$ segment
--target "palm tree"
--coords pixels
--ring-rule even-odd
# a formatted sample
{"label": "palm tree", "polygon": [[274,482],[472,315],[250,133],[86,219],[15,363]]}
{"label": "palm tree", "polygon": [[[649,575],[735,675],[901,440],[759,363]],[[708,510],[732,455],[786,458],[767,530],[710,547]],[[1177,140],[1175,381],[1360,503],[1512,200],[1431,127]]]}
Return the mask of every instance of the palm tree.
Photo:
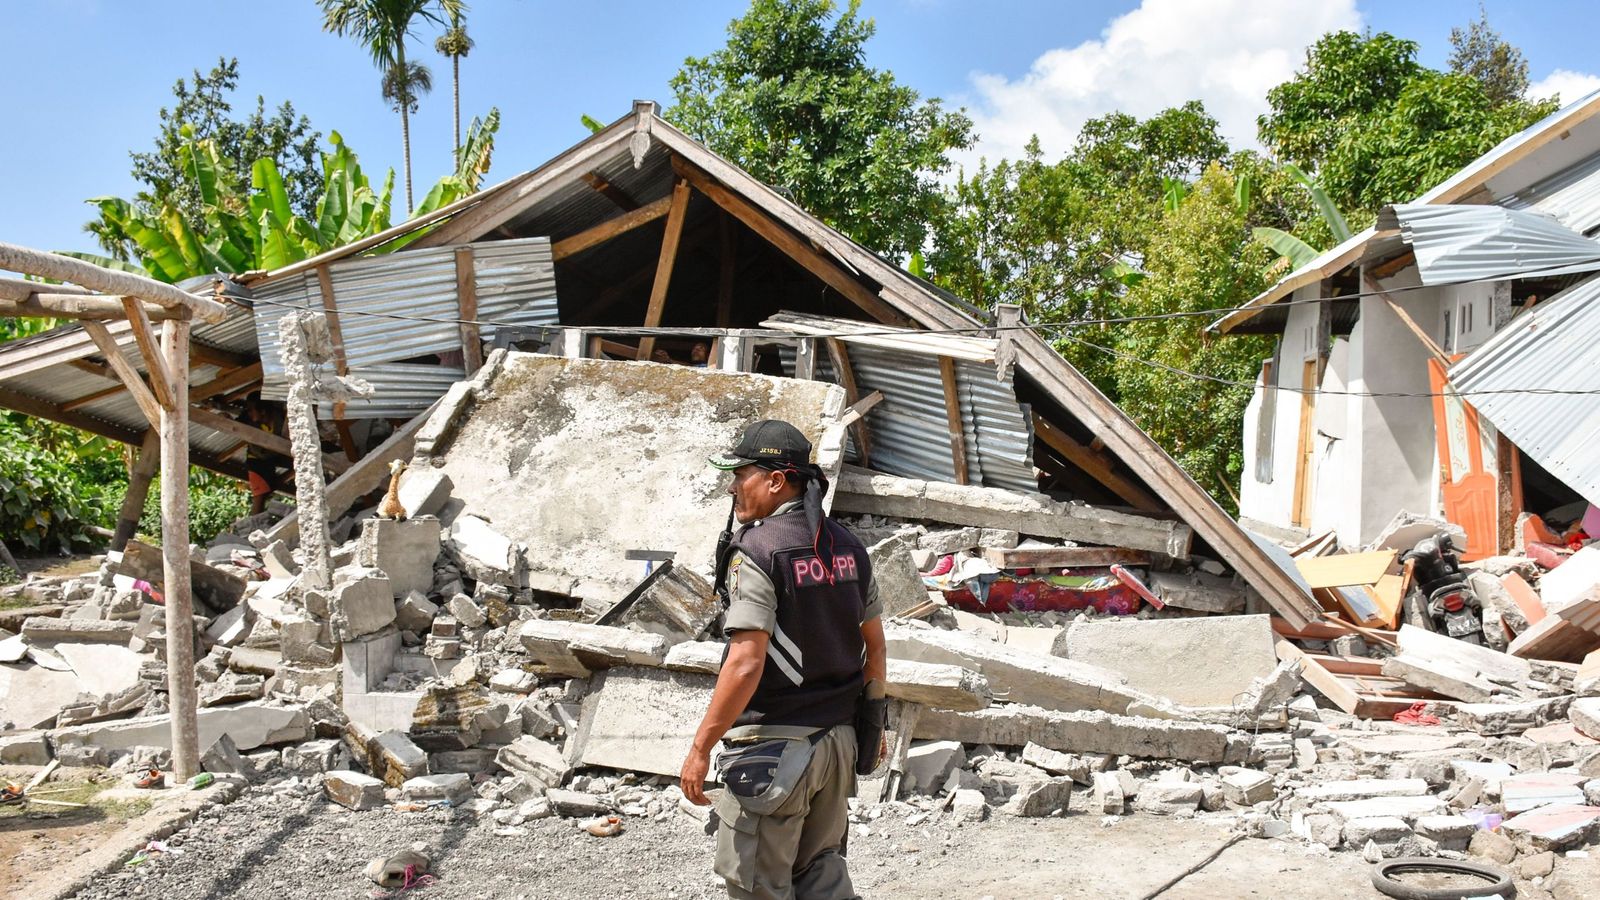
{"label": "palm tree", "polygon": [[317,0],[324,11],[324,30],[343,36],[353,36],[368,50],[376,67],[383,73],[383,94],[401,114],[404,170],[408,216],[413,208],[412,174],[409,129],[409,114],[415,111],[420,94],[431,88],[431,77],[424,66],[407,61],[405,43],[419,19],[441,25],[440,11],[452,18],[459,17],[463,7],[461,0]]}
{"label": "palm tree", "polygon": [[460,161],[461,138],[459,72],[460,60],[468,55],[474,46],[474,42],[467,33],[463,20],[464,6],[458,6],[457,10],[451,14],[448,29],[435,42],[436,51],[450,58],[452,65],[453,91],[453,113],[454,135],[453,148],[458,166]]}

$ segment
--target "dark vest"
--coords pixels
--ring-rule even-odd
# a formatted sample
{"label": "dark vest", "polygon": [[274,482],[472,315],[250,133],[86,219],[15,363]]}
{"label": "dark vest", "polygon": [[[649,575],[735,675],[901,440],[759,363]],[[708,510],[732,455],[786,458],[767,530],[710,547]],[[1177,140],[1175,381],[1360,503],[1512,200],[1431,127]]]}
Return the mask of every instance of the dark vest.
{"label": "dark vest", "polygon": [[[776,629],[770,640],[766,663],[757,690],[735,724],[827,727],[852,722],[863,683],[864,644],[860,632],[871,573],[870,559],[862,543],[844,527],[827,518],[815,548],[803,509],[797,508],[742,528],[732,543],[771,579],[777,594]],[[831,568],[822,562],[831,556]]]}

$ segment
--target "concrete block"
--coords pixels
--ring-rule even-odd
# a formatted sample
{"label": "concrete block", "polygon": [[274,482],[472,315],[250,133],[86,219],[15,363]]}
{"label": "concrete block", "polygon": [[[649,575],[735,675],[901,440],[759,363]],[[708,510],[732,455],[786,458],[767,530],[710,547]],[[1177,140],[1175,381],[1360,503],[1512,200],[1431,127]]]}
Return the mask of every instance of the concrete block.
{"label": "concrete block", "polygon": [[1233,579],[1201,572],[1184,573],[1152,572],[1148,576],[1148,587],[1170,607],[1220,614],[1239,614],[1245,612],[1248,594],[1244,585]]}
{"label": "concrete block", "polygon": [[34,616],[23,620],[21,633],[28,643],[36,646],[53,642],[80,642],[125,644],[134,636],[135,622],[93,619]]}
{"label": "concrete block", "polygon": [[1592,842],[1600,835],[1600,806],[1572,804],[1551,804],[1522,813],[1504,821],[1501,830],[1522,853],[1531,853],[1579,847]]}
{"label": "concrete block", "polygon": [[1419,836],[1435,841],[1441,849],[1462,852],[1466,851],[1474,834],[1478,829],[1473,821],[1462,816],[1450,815],[1422,816],[1416,820],[1415,833]]}
{"label": "concrete block", "polygon": [[673,643],[696,640],[723,610],[710,581],[687,566],[675,564],[657,573],[640,595],[613,620],[612,613],[607,613],[598,624],[619,625],[663,636]]}
{"label": "concrete block", "polygon": [[1442,815],[1447,812],[1445,802],[1434,796],[1400,796],[1396,797],[1381,797],[1358,800],[1326,802],[1317,806],[1318,810],[1327,812],[1345,821],[1361,818],[1392,816],[1412,823],[1422,816]]}
{"label": "concrete block", "polygon": [[548,788],[557,787],[565,782],[572,769],[558,748],[544,741],[529,736],[525,736],[500,749],[495,758],[497,764],[507,771]]}
{"label": "concrete block", "polygon": [[483,610],[472,598],[465,594],[458,593],[450,598],[447,605],[451,615],[465,628],[481,628],[487,621],[487,617]]}
{"label": "concrete block", "polygon": [[939,790],[953,770],[965,765],[966,755],[964,747],[961,743],[953,741],[923,741],[914,743],[908,750],[903,771],[903,787],[908,792],[930,794]]}
{"label": "concrete block", "polygon": [[[310,720],[304,706],[281,706],[258,702],[231,706],[200,708],[197,714],[199,746],[208,747],[222,734],[228,734],[241,752],[269,745],[304,741],[312,736]],[[131,720],[92,723],[53,730],[48,736],[58,756],[62,747],[72,745],[99,748],[114,752],[139,747],[171,747],[171,726],[169,713]]]}
{"label": "concrete block", "polygon": [[1066,776],[1080,784],[1089,785],[1092,772],[1090,761],[1084,757],[1055,750],[1030,742],[1024,746],[1021,756],[1021,761],[1054,775]]}
{"label": "concrete block", "polygon": [[[1249,690],[1252,680],[1272,673],[1277,664],[1272,631],[1268,615],[1139,620],[1106,619],[1074,622],[1057,643],[1056,654],[1072,661],[1087,663],[1125,677],[1130,687],[1189,706],[1230,706],[1237,696]],[[1172,666],[1173,660],[1182,660],[1182,666]]]}
{"label": "concrete block", "polygon": [[1567,772],[1528,772],[1505,778],[1501,783],[1501,799],[1506,813],[1515,814],[1553,804],[1584,804],[1585,800],[1582,785],[1587,779],[1582,774]]}
{"label": "concrete block", "polygon": [[602,797],[576,791],[557,789],[550,789],[545,792],[544,797],[552,811],[558,816],[578,818],[605,815],[613,811],[613,806]]}
{"label": "concrete block", "polygon": [[1295,792],[1297,797],[1312,802],[1349,801],[1386,797],[1415,797],[1428,795],[1429,790],[1427,781],[1417,778],[1400,779],[1363,779],[1325,782],[1304,787]]}
{"label": "concrete block", "polygon": [[384,804],[384,783],[376,778],[350,770],[339,770],[327,773],[323,785],[325,796],[333,802],[352,810],[361,811],[379,808]]}
{"label": "concrete block", "polygon": [[689,641],[673,645],[668,651],[663,663],[664,668],[681,671],[714,674],[719,672],[726,645],[716,641]]}
{"label": "concrete block", "polygon": [[930,551],[937,556],[942,556],[982,547],[982,529],[974,527],[959,528],[931,531],[914,537],[917,548]]}
{"label": "concrete block", "polygon": [[989,806],[982,792],[974,789],[960,789],[953,792],[950,804],[950,811],[954,819],[959,822],[977,823],[985,820],[989,813]]}
{"label": "concrete block", "polygon": [[499,767],[495,760],[498,750],[480,747],[463,750],[437,752],[430,755],[429,770],[435,774],[459,774],[474,775],[499,771]]}
{"label": "concrete block", "polygon": [[337,657],[333,648],[331,629],[325,622],[305,616],[288,616],[279,623],[279,637],[281,659],[292,664],[312,667],[333,665]]}
{"label": "concrete block", "polygon": [[890,624],[885,626],[888,654],[891,658],[959,666],[974,670],[988,679],[991,689],[1012,702],[1065,711],[1094,710],[1122,713],[1133,703],[1159,700],[1126,684],[1124,677],[1103,668],[1083,662],[1038,654],[997,643],[969,633]]}
{"label": "concrete block", "polygon": [[452,485],[450,477],[442,471],[428,466],[409,467],[402,473],[397,495],[408,519],[434,515],[440,511],[450,496]]}
{"label": "concrete block", "polygon": [[375,632],[393,622],[396,614],[393,593],[389,579],[374,569],[342,570],[337,574],[329,606],[329,618],[335,636],[342,642]]}
{"label": "concrete block", "polygon": [[207,636],[215,643],[227,647],[231,647],[243,641],[250,631],[253,623],[248,617],[249,608],[247,604],[239,604],[216,618],[206,630]]}
{"label": "concrete block", "polygon": [[987,549],[1014,549],[1020,544],[1021,535],[1015,530],[991,528],[980,529],[978,546]]}
{"label": "concrete block", "polygon": [[1228,739],[1230,728],[1218,725],[1114,715],[1096,711],[1064,712],[1017,705],[967,712],[925,709],[918,720],[914,737],[1020,747],[1032,742],[1051,749],[1161,759],[1185,759],[1202,765],[1236,761]]}
{"label": "concrete block", "polygon": [[521,587],[527,579],[526,565],[521,545],[479,516],[464,513],[453,521],[445,537],[443,544],[450,557],[466,575],[476,580],[512,587]]}
{"label": "concrete block", "polygon": [[1432,660],[1402,655],[1384,660],[1381,671],[1386,676],[1400,679],[1415,687],[1455,699],[1473,703],[1489,703],[1505,690],[1477,674],[1474,670],[1454,664],[1447,660]]}
{"label": "concrete block", "polygon": [[1519,875],[1525,879],[1531,879],[1542,878],[1551,874],[1554,869],[1555,855],[1553,851],[1545,851],[1519,860],[1517,866]]}
{"label": "concrete block", "polygon": [[432,584],[434,563],[440,552],[441,542],[441,525],[435,517],[395,520],[373,518],[362,521],[362,529],[357,545],[356,561],[358,565],[382,571],[389,579],[394,598],[400,598],[413,591],[427,592]]}
{"label": "concrete block", "polygon": [[1426,629],[1407,624],[1401,626],[1398,635],[1398,643],[1402,655],[1435,660],[1451,660],[1459,666],[1473,670],[1492,681],[1505,684],[1520,684],[1532,679],[1532,666],[1529,661],[1482,646],[1465,643]]}
{"label": "concrete block", "polygon": [[1276,795],[1273,777],[1267,773],[1250,769],[1245,769],[1222,776],[1222,790],[1227,801],[1241,807],[1247,807],[1273,799]]}
{"label": "concrete block", "polygon": [[305,775],[332,771],[336,769],[343,743],[335,738],[313,740],[285,747],[282,753],[282,764],[292,772]]}
{"label": "concrete block", "polygon": [[1125,807],[1125,796],[1121,781],[1114,772],[1095,772],[1092,778],[1092,801],[1094,810],[1105,815],[1122,815]]}
{"label": "concrete block", "polygon": [[872,567],[873,578],[877,585],[885,617],[897,616],[927,601],[927,592],[911,554],[915,543],[912,535],[903,533],[892,536],[869,547],[868,552]]}
{"label": "concrete block", "polygon": [[401,643],[398,631],[388,628],[372,634],[344,642],[340,647],[343,658],[342,690],[347,695],[378,691],[384,682],[394,670]]}
{"label": "concrete block", "polygon": [[[992,700],[988,679],[970,669],[957,665],[917,662],[892,658],[887,661],[887,697],[939,708],[966,711],[986,708]],[[675,644],[668,650],[662,666],[674,670],[715,674],[719,672],[726,645],[720,642],[704,641]]]}
{"label": "concrete block", "polygon": [[399,787],[408,779],[428,773],[428,755],[404,733],[396,730],[381,732],[371,742],[368,752],[375,765],[374,769],[389,786]]}
{"label": "concrete block", "polygon": [[262,562],[269,575],[273,578],[292,578],[298,575],[301,567],[294,559],[291,550],[284,541],[278,540],[270,543],[260,551]]}
{"label": "concrete block", "polygon": [[1382,845],[1393,845],[1412,835],[1414,830],[1402,819],[1390,816],[1378,816],[1346,820],[1343,831],[1343,841],[1349,847],[1363,847],[1370,841]]}
{"label": "concrete block", "polygon": [[421,591],[412,591],[397,602],[395,624],[399,629],[420,634],[428,633],[440,608]]}
{"label": "concrete block", "polygon": [[580,723],[572,739],[572,758],[581,764],[670,776],[677,775],[692,743],[695,730],[710,701],[715,679],[709,675],[629,667],[606,670],[595,676],[590,693],[583,701]]}
{"label": "concrete block", "polygon": [[200,760],[201,766],[205,771],[215,774],[250,775],[252,768],[239,751],[230,737],[225,733],[218,736],[202,754]]}
{"label": "concrete block", "polygon": [[522,623],[518,632],[519,640],[531,657],[554,671],[576,677],[586,677],[592,669],[621,665],[659,666],[663,664],[669,644],[667,639],[659,635],[642,633],[620,628],[565,621],[533,619]]}
{"label": "concrete block", "polygon": [[1572,702],[1568,712],[1572,724],[1580,733],[1587,737],[1600,740],[1600,697],[1583,697]]}
{"label": "concrete block", "polygon": [[37,730],[8,732],[0,734],[0,764],[42,766],[48,764],[53,757],[45,732]]}
{"label": "concrete block", "polygon": [[1162,815],[1169,815],[1197,811],[1203,797],[1203,789],[1198,783],[1184,782],[1146,782],[1139,790],[1134,800],[1134,808],[1139,811]]}
{"label": "concrete block", "polygon": [[1488,859],[1501,865],[1509,865],[1517,855],[1516,845],[1504,834],[1500,831],[1476,830],[1469,840],[1468,853],[1472,856]]}
{"label": "concrete block", "polygon": [[416,801],[446,800],[454,805],[475,796],[470,776],[458,773],[419,776],[406,780],[401,786],[402,796],[406,799]]}
{"label": "concrete block", "polygon": [[535,674],[519,669],[503,669],[490,678],[490,687],[494,690],[511,693],[527,694],[538,686],[538,678]]}
{"label": "concrete block", "polygon": [[87,643],[60,643],[52,651],[71,667],[85,692],[96,696],[123,693],[138,684],[140,667],[147,658],[123,646]]}
{"label": "concrete block", "polygon": [[1484,736],[1496,736],[1522,733],[1530,729],[1562,721],[1567,717],[1572,696],[1564,696],[1549,699],[1525,701],[1516,703],[1457,703],[1454,707],[1454,719],[1460,726]]}
{"label": "concrete block", "polygon": [[1546,612],[1553,614],[1585,598],[1600,582],[1600,547],[1590,545],[1581,549],[1555,568],[1541,575],[1538,586],[1539,594]]}
{"label": "concrete block", "polygon": [[1016,792],[1002,808],[1002,812],[1019,817],[1043,817],[1067,810],[1074,781],[1069,778],[1061,777],[1046,780],[1029,782],[1019,786]]}

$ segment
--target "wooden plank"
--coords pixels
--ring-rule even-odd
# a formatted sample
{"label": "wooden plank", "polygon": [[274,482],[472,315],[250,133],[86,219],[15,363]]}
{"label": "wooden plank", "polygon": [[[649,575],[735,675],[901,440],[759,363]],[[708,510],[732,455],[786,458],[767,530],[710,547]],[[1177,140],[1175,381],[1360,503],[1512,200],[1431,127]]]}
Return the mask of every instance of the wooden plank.
{"label": "wooden plank", "polygon": [[[329,268],[326,264],[316,268],[322,303],[333,349],[334,360],[336,373],[341,376],[349,374],[342,333],[342,328]],[[341,400],[335,402],[333,408],[333,419],[344,420],[346,403]]]}
{"label": "wooden plank", "polygon": [[736,273],[738,233],[728,213],[724,210],[718,209],[719,250],[718,259],[719,268],[718,291],[715,323],[719,327],[729,327],[731,321]]}
{"label": "wooden plank", "polygon": [[260,381],[262,377],[262,365],[258,362],[250,365],[222,372],[210,382],[193,387],[190,392],[191,403],[197,403],[216,396],[227,394]]}
{"label": "wooden plank", "polygon": [[699,169],[674,154],[674,170],[702,193],[836,291],[857,305],[878,321],[893,324],[911,324],[905,316],[862,284],[833,260],[820,254],[805,241]]}
{"label": "wooden plank", "polygon": [[1384,574],[1371,590],[1379,610],[1378,618],[1386,628],[1393,629],[1398,628],[1404,593],[1404,576],[1400,574]]}
{"label": "wooden plank", "polygon": [[845,409],[839,420],[839,424],[849,427],[854,424],[865,416],[867,412],[884,399],[882,392],[876,390]]}
{"label": "wooden plank", "polygon": [[[39,398],[0,387],[0,406],[35,417],[52,421],[132,446],[140,446],[147,429],[133,430],[125,426],[82,413],[62,410],[57,406]],[[242,480],[246,477],[244,466],[210,454],[191,451],[191,461],[195,464],[224,475]]]}
{"label": "wooden plank", "polygon": [[802,338],[796,342],[795,378],[801,380],[816,380],[817,342],[814,338]]}
{"label": "wooden plank", "polygon": [[1448,370],[1450,359],[1444,351],[1390,295],[1383,291],[1373,279],[1366,277],[1362,280],[1366,291],[1382,299],[1389,309],[1418,340],[1431,357],[1437,360]]}
{"label": "wooden plank", "polygon": [[[840,384],[845,390],[847,403],[852,405],[860,400],[860,394],[845,343],[835,338],[825,338],[826,345],[834,372]],[[857,420],[851,428],[862,467],[870,467],[871,442],[869,429],[865,420]]]}
{"label": "wooden plank", "polygon": [[1408,250],[1391,259],[1368,267],[1365,273],[1370,277],[1376,279],[1387,279],[1404,269],[1415,264],[1416,258],[1414,250]]}
{"label": "wooden plank", "polygon": [[[188,416],[195,425],[217,431],[291,459],[293,455],[291,440],[235,420],[202,407],[192,407]],[[323,454],[323,464],[330,472],[339,473],[349,469],[349,461],[327,454]]]}
{"label": "wooden plank", "polygon": [[[653,284],[643,325],[649,329],[658,326],[662,317],[681,238],[690,192],[688,181],[680,179],[674,186]],[[640,340],[636,359],[649,361],[654,353],[655,337],[647,336]]]}
{"label": "wooden plank", "polygon": [[945,355],[938,358],[946,412],[948,433],[950,440],[951,455],[957,484],[965,485],[969,483],[968,467],[964,426],[964,418],[961,410],[955,362]]}
{"label": "wooden plank", "polygon": [[552,244],[551,251],[553,260],[559,261],[591,248],[669,214],[675,196],[669,195],[644,206],[606,220],[598,224]]}
{"label": "wooden plank", "polygon": [[61,403],[60,408],[64,410],[75,410],[94,403],[111,396],[123,393],[127,388],[119,381],[116,385],[73,399]]}
{"label": "wooden plank", "polygon": [[156,340],[150,319],[145,314],[143,304],[135,298],[124,297],[123,305],[140,353],[145,362],[149,386],[156,400],[163,408],[171,409],[174,401],[171,379]]}
{"label": "wooden plank", "polygon": [[[0,298],[0,317],[19,317],[67,318],[85,320],[120,321],[125,319],[126,312],[121,302],[123,298],[99,295],[56,293],[68,286],[37,284],[49,292],[31,293],[20,299]],[[186,316],[184,311],[141,304],[147,316],[153,322]]]}
{"label": "wooden plank", "polygon": [[1527,582],[1517,572],[1509,572],[1500,579],[1502,584],[1511,595],[1513,600],[1530,625],[1537,625],[1547,614],[1541,598]]}
{"label": "wooden plank", "polygon": [[1291,524],[1302,527],[1307,524],[1312,493],[1312,461],[1315,445],[1314,434],[1314,413],[1316,396],[1314,392],[1319,386],[1318,371],[1319,361],[1315,359],[1304,362],[1301,384],[1299,421],[1291,516]]}
{"label": "wooden plank", "polygon": [[1557,615],[1548,615],[1537,624],[1531,626],[1510,643],[1507,651],[1512,655],[1520,658],[1567,662],[1581,662],[1590,654],[1600,649],[1600,635],[1585,629]]}
{"label": "wooden plank", "polygon": [[1316,660],[1323,669],[1335,674],[1357,675],[1383,677],[1383,660],[1361,657],[1350,657],[1322,654],[1308,653],[1306,657]]}
{"label": "wooden plank", "polygon": [[1296,558],[1296,565],[1302,575],[1313,588],[1329,588],[1353,585],[1375,585],[1389,570],[1397,551],[1392,549],[1362,553]]}
{"label": "wooden plank", "polygon": [[470,377],[483,366],[483,353],[480,327],[476,321],[478,313],[474,252],[472,246],[458,247],[455,254],[455,272],[460,320],[460,336],[465,372]]}
{"label": "wooden plank", "polygon": [[630,211],[638,209],[641,204],[629,194],[612,184],[596,172],[590,171],[579,177],[592,188],[606,197],[623,211]]}
{"label": "wooden plank", "polygon": [[1280,638],[1274,643],[1278,659],[1282,662],[1299,660],[1303,663],[1301,677],[1337,707],[1349,714],[1356,714],[1361,707],[1361,699],[1350,685],[1323,667],[1320,663],[1285,639]]}
{"label": "wooden plank", "polygon": [[983,553],[986,560],[997,567],[1004,569],[1031,568],[1068,568],[1105,567],[1113,565],[1149,565],[1153,556],[1147,551],[1113,547],[1052,547],[1048,548],[986,548]]}
{"label": "wooden plank", "polygon": [[159,428],[161,407],[138,373],[122,353],[105,325],[98,322],[86,321],[83,326],[101,352],[112,369],[118,376],[151,426]]}
{"label": "wooden plank", "polygon": [[222,369],[232,369],[250,365],[260,360],[255,353],[241,353],[213,347],[197,342],[191,342],[191,357],[196,364],[212,365]]}
{"label": "wooden plank", "polygon": [[1134,508],[1147,513],[1160,513],[1165,511],[1164,505],[1137,483],[1115,471],[1113,462],[1105,456],[1078,442],[1036,413],[1033,418],[1036,436],[1048,446]]}

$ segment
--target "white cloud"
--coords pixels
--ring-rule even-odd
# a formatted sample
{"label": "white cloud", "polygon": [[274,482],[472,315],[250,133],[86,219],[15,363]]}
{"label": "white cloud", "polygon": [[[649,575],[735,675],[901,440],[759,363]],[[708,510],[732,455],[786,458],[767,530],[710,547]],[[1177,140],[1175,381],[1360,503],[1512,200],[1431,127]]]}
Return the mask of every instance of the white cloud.
{"label": "white cloud", "polygon": [[1541,99],[1559,95],[1560,103],[1564,106],[1572,103],[1600,88],[1600,76],[1563,69],[1557,69],[1541,80],[1530,85],[1526,95],[1531,98]]}
{"label": "white cloud", "polygon": [[1291,76],[1304,62],[1304,49],[1329,30],[1361,28],[1362,18],[1353,0],[1284,0],[1268,4],[1253,0],[1142,0],[1139,7],[1111,21],[1099,39],[1045,52],[1033,62],[1028,72],[1015,80],[989,73],[972,74],[973,93],[963,99],[976,124],[981,144],[959,161],[971,172],[981,154],[992,160],[1019,155],[1032,134],[1037,134],[1048,159],[1068,151],[1085,120],[1118,110],[1143,118],[1195,98],[1202,101],[1232,146],[1256,146],[1256,117],[1266,111],[1266,91]]}

